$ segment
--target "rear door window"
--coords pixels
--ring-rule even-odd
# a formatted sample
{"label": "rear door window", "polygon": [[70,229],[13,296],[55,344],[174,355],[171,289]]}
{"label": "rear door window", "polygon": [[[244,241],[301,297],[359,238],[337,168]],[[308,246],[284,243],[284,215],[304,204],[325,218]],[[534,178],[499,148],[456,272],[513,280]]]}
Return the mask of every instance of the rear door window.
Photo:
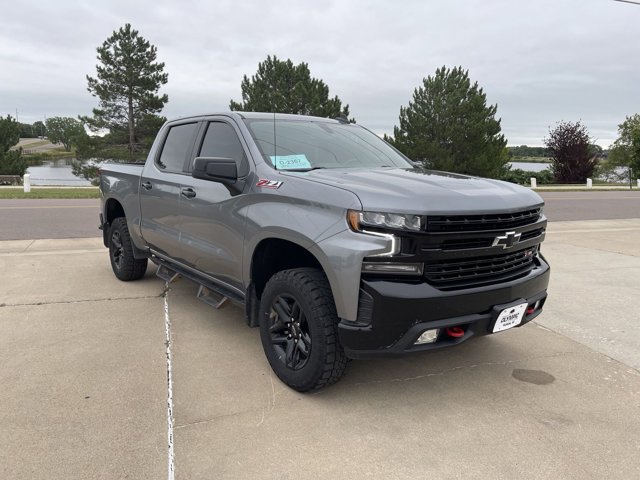
{"label": "rear door window", "polygon": [[165,140],[161,153],[156,162],[157,165],[161,170],[169,172],[182,172],[188,154],[191,152],[198,125],[197,123],[190,123],[172,126],[169,131]]}

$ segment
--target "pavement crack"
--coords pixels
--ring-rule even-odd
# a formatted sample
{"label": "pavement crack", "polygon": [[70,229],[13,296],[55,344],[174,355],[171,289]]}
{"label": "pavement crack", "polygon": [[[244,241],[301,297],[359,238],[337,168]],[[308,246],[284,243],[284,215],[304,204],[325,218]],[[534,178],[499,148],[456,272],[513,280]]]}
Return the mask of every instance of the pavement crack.
{"label": "pavement crack", "polygon": [[35,239],[33,240],[26,246],[22,252],[23,253],[27,251],[35,242],[36,241]]}
{"label": "pavement crack", "polygon": [[570,241],[556,241],[556,243],[563,245],[581,249],[594,251],[606,253],[628,257],[638,258],[640,256],[633,253],[628,252],[624,251],[616,251],[600,247],[586,247],[583,245],[579,245],[575,244]]}
{"label": "pavement crack", "polygon": [[276,399],[276,393],[271,372],[269,372],[269,377],[271,388],[271,395],[269,399],[269,404],[268,409],[262,408],[262,414],[261,419],[257,425],[257,427],[261,426],[265,419],[267,415],[268,415],[275,409]]}
{"label": "pavement crack", "polygon": [[94,299],[73,300],[61,301],[53,301],[18,303],[0,303],[0,308],[7,307],[34,306],[56,305],[75,304],[99,302],[126,300],[149,299],[160,298],[165,294],[163,293],[159,295],[136,296],[126,297],[113,297]]}
{"label": "pavement crack", "polygon": [[257,413],[258,409],[248,409],[240,411],[226,414],[215,415],[216,416],[202,420],[200,420],[183,424],[179,424],[174,425],[174,430],[181,429],[187,427],[204,424],[210,423],[222,418],[226,418],[241,415],[246,413],[255,412]]}

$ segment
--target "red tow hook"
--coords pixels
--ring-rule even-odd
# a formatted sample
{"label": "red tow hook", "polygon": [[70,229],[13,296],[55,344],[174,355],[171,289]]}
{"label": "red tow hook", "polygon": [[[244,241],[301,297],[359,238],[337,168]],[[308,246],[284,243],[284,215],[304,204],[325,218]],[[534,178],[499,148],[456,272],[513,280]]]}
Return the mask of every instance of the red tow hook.
{"label": "red tow hook", "polygon": [[464,336],[465,332],[461,327],[447,327],[445,331],[448,336],[455,338],[459,338],[463,336]]}

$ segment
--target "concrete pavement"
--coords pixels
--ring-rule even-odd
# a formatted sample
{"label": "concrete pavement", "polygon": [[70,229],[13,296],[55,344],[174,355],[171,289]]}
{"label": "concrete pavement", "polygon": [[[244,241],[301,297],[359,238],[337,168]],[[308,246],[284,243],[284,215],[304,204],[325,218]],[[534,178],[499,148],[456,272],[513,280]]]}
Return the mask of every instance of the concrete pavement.
{"label": "concrete pavement", "polygon": [[[272,374],[262,352],[258,331],[245,326],[240,309],[230,306],[217,311],[194,299],[197,287],[185,279],[170,285],[167,301],[171,332],[174,416],[175,475],[177,479],[458,478],[637,479],[640,475],[640,351],[637,338],[640,315],[630,302],[638,298],[640,263],[640,220],[551,223],[543,251],[552,264],[552,284],[546,308],[539,322],[438,352],[392,360],[353,361],[345,378],[333,387],[312,395],[302,395],[285,387]],[[0,242],[0,268],[4,274],[0,297],[0,384],[0,427],[0,477],[5,478],[167,478],[167,380],[163,283],[149,272],[142,281],[125,284],[112,277],[106,252],[97,239]]]}

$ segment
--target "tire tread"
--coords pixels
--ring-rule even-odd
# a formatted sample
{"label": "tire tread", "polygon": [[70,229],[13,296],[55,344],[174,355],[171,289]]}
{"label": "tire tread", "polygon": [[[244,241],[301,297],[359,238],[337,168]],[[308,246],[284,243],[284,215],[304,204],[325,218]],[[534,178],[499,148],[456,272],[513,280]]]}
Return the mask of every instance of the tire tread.
{"label": "tire tread", "polygon": [[330,286],[326,277],[322,271],[311,268],[297,268],[299,269],[284,270],[277,273],[269,280],[264,295],[271,285],[281,282],[286,282],[306,297],[312,309],[311,314],[320,322],[325,340],[326,352],[321,373],[315,383],[303,385],[289,385],[297,390],[303,392],[318,390],[337,382],[343,375],[348,364],[348,360],[339,340],[337,328],[337,314]]}
{"label": "tire tread", "polygon": [[134,256],[134,249],[130,234],[125,217],[117,217],[111,224],[109,235],[109,242],[111,242],[111,234],[114,229],[119,229],[124,252],[122,260],[122,267],[119,269],[116,268],[111,257],[111,247],[110,250],[110,259],[115,276],[120,280],[125,281],[133,281],[142,278],[146,272],[148,261],[147,259],[136,259]]}

